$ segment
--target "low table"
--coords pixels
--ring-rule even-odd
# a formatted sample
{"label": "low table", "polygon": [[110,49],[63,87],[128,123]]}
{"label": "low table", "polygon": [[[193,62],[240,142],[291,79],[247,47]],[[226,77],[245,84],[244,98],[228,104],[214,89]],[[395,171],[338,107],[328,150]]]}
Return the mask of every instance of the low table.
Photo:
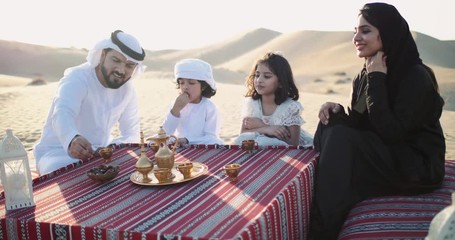
{"label": "low table", "polygon": [[[230,239],[234,238],[251,239],[306,239],[309,227],[309,212],[311,201],[317,152],[311,148],[297,147],[272,147],[264,149],[255,149],[252,154],[244,151],[237,146],[199,145],[179,149],[175,157],[176,162],[192,161],[207,164],[208,170],[206,174],[193,180],[176,184],[160,186],[144,186],[133,183],[129,177],[136,171],[134,166],[140,155],[140,148],[138,144],[127,144],[115,148],[111,163],[120,166],[120,174],[110,182],[101,183],[91,180],[85,173],[90,169],[101,164],[102,158],[71,165],[35,179],[33,185],[33,190],[36,206],[32,207],[6,211],[3,192],[0,196],[0,239],[195,239]],[[222,171],[223,166],[230,163],[242,164],[238,182],[230,182]],[[147,156],[153,160],[153,152],[147,148]]]}

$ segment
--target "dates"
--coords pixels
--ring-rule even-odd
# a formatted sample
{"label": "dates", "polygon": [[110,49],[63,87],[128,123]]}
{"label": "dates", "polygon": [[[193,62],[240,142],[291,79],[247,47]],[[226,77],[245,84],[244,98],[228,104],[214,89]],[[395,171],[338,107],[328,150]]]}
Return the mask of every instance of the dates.
{"label": "dates", "polygon": [[99,166],[91,169],[87,172],[87,173],[90,178],[96,181],[100,181],[102,182],[110,180],[116,177],[119,171],[119,166],[115,166],[103,164]]}

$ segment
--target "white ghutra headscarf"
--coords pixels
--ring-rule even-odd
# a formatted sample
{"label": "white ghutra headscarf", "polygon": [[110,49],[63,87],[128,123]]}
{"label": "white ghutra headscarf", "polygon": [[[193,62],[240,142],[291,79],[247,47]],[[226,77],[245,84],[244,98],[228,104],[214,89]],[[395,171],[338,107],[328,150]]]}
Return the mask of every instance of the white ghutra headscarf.
{"label": "white ghutra headscarf", "polygon": [[145,51],[141,46],[138,40],[133,36],[129,34],[125,33],[120,30],[117,30],[111,34],[111,37],[100,41],[89,51],[86,60],[88,61],[78,66],[66,69],[64,73],[65,76],[69,74],[75,68],[94,68],[100,63],[101,54],[104,49],[110,48],[115,50],[123,55],[129,61],[137,63],[136,69],[135,70],[131,77],[131,79],[137,78],[145,71],[146,67],[143,63],[145,56]]}

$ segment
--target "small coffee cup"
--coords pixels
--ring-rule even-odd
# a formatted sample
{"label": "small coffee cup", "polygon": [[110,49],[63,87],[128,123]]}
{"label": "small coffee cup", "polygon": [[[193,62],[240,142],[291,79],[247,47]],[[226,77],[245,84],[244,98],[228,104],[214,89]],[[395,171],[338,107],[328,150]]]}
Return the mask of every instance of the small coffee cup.
{"label": "small coffee cup", "polygon": [[193,170],[193,164],[189,162],[190,163],[183,163],[176,166],[177,170],[181,172],[185,180],[186,179],[191,178],[192,168]]}
{"label": "small coffee cup", "polygon": [[153,171],[154,175],[157,179],[159,183],[167,183],[171,181],[172,179],[172,173],[170,169],[168,168],[161,168]]}
{"label": "small coffee cup", "polygon": [[110,162],[111,160],[111,158],[113,154],[113,149],[110,147],[103,147],[99,149],[98,152],[102,158],[103,158],[105,163]]}
{"label": "small coffee cup", "polygon": [[240,170],[241,165],[239,164],[233,163],[235,164],[228,164],[224,166],[224,172],[229,178],[232,182],[236,182],[238,179],[238,177]]}
{"label": "small coffee cup", "polygon": [[255,140],[243,140],[242,143],[242,149],[248,152],[252,152],[255,147],[256,145],[257,147],[257,142],[256,144]]}

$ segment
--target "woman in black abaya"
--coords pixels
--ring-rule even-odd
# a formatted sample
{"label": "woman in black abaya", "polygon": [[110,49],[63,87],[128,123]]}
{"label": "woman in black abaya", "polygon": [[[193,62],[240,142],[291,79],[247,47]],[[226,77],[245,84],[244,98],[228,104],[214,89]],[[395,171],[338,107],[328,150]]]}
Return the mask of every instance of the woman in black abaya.
{"label": "woman in black abaya", "polygon": [[407,23],[394,6],[383,3],[371,3],[365,5],[360,11],[353,40],[358,56],[365,59],[365,64],[358,76],[354,79],[350,106],[345,110],[340,104],[329,102],[322,105],[319,114],[320,122],[316,131],[314,142],[316,150],[320,152],[316,173],[315,192],[311,215],[311,238],[316,239],[336,239],[347,214],[353,205],[367,198],[392,194],[414,194],[428,192],[440,186],[444,175],[445,141],[439,120],[444,102],[439,93],[437,82],[432,70],[422,63],[414,40]]}

